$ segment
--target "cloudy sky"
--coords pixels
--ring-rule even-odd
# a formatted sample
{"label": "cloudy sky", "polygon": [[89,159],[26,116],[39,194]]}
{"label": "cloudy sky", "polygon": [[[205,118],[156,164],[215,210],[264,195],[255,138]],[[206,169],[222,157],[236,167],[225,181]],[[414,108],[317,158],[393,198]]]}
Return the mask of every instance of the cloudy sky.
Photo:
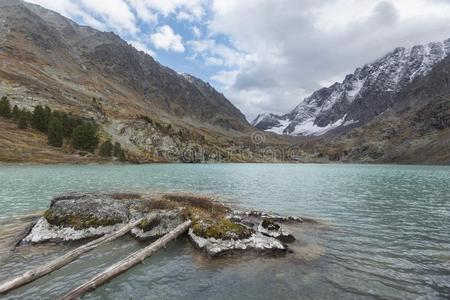
{"label": "cloudy sky", "polygon": [[450,0],[94,0],[27,0],[58,12],[82,24],[91,26],[104,31],[114,31],[138,49],[149,53],[162,63],[181,73],[186,72],[208,81],[231,100],[251,120],[260,112],[286,113],[316,89],[340,80],[357,67],[374,60],[398,46],[407,46],[450,38]]}

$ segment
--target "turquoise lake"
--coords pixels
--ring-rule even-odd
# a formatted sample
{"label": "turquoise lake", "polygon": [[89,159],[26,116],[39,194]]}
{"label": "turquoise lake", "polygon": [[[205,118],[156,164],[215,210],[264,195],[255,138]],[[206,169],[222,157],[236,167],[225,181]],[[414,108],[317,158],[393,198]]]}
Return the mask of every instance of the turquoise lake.
{"label": "turquoise lake", "polygon": [[[291,229],[298,240],[292,246],[293,252],[279,258],[246,256],[229,258],[209,259],[192,247],[187,238],[181,238],[144,262],[82,299],[423,299],[450,299],[450,166],[440,166],[277,164],[154,164],[148,165],[37,166],[0,166],[0,221],[5,225],[11,217],[46,209],[54,195],[72,191],[107,191],[191,192],[212,196],[238,208],[265,210],[287,215],[306,216],[321,220],[322,226],[302,225]],[[121,258],[145,245],[126,236],[86,255],[62,269],[7,295],[5,299],[53,299],[64,294]],[[0,282],[62,254],[76,245],[44,245],[23,247],[5,261],[0,262]]]}

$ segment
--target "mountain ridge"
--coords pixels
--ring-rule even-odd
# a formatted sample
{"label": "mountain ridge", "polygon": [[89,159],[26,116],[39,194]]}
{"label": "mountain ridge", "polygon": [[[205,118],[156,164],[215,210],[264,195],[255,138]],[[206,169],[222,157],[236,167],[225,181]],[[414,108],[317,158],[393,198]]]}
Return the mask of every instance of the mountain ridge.
{"label": "mountain ridge", "polygon": [[330,86],[319,89],[306,98],[290,112],[281,116],[268,113],[259,115],[252,123],[256,128],[281,134],[311,136],[319,136],[340,128],[347,127],[351,129],[366,123],[393,105],[399,92],[418,77],[426,75],[438,62],[443,60],[450,52],[450,38],[441,42],[431,42],[424,45],[416,45],[408,48],[399,47],[373,62],[356,69],[354,73],[347,75],[341,83],[335,83]]}
{"label": "mountain ridge", "polygon": [[[198,85],[194,85],[183,76],[157,62],[150,56],[134,48],[115,34],[102,32],[86,26],[81,26],[57,13],[45,9],[37,5],[19,1],[1,0],[0,5],[3,11],[0,15],[3,19],[1,31],[5,37],[0,45],[6,53],[10,48],[29,58],[38,60],[40,64],[47,63],[54,68],[60,70],[77,72],[78,77],[91,74],[99,75],[108,74],[108,79],[114,79],[116,84],[126,85],[124,90],[129,89],[140,97],[142,102],[171,116],[176,116],[181,119],[185,116],[196,119],[200,122],[213,123],[218,119],[217,124],[226,124],[225,130],[232,129],[239,131],[250,127],[243,114],[235,107],[220,93],[213,89],[209,91],[207,98]],[[96,91],[102,94],[108,94],[107,88],[103,91]],[[70,73],[67,77],[72,77]]]}

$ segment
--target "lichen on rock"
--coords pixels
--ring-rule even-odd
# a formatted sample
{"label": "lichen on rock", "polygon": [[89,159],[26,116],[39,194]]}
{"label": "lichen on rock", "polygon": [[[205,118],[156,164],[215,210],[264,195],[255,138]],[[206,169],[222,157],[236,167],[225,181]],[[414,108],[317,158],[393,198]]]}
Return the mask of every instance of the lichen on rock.
{"label": "lichen on rock", "polygon": [[228,240],[245,239],[250,237],[254,232],[252,229],[242,224],[237,223],[233,222],[229,219],[225,218],[215,222],[208,221],[204,221],[200,220],[194,223],[193,227],[193,232],[197,235],[206,238],[213,238],[217,239]]}
{"label": "lichen on rock", "polygon": [[104,226],[95,228],[93,227],[82,229],[75,229],[71,227],[56,226],[52,225],[42,216],[33,227],[30,232],[22,241],[26,243],[58,242],[72,241],[95,237],[103,235],[114,231],[119,229],[124,224],[118,224],[110,226]]}
{"label": "lichen on rock", "polygon": [[77,194],[68,194],[54,198],[49,209],[44,213],[44,217],[50,224],[55,226],[70,227],[78,230],[108,226],[128,222],[128,202],[114,199],[112,195],[96,193],[90,194]]}
{"label": "lichen on rock", "polygon": [[54,197],[49,208],[33,227],[29,235],[22,241],[36,243],[51,241],[55,242],[77,240],[87,238],[96,237],[116,230],[129,221],[128,213],[128,206],[133,202],[114,199],[113,194],[95,193],[70,193]]}
{"label": "lichen on rock", "polygon": [[159,210],[149,213],[145,215],[145,219],[141,221],[139,225],[131,230],[131,235],[140,240],[150,240],[158,238],[168,233],[184,222],[185,220],[181,209],[174,209],[169,211],[165,210]]}

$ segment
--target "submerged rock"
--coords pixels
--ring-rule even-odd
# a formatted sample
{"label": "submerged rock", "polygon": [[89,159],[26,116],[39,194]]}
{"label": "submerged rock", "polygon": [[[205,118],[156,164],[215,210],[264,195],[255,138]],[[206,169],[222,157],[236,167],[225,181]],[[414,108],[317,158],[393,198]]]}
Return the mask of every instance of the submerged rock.
{"label": "submerged rock", "polygon": [[302,223],[305,221],[304,218],[293,216],[285,216],[273,213],[270,213],[261,211],[257,211],[253,210],[254,211],[234,211],[232,215],[229,217],[235,218],[239,218],[243,220],[244,221],[250,221],[265,219],[270,220],[275,222],[279,222],[284,223],[282,222],[290,223],[288,222],[298,223]]}
{"label": "submerged rock", "polygon": [[229,254],[242,251],[250,252],[258,254],[271,254],[284,253],[287,249],[281,242],[274,238],[266,236],[258,232],[252,234],[248,237],[243,239],[218,239],[211,237],[203,237],[196,234],[192,228],[189,231],[189,236],[196,247],[205,251],[209,255],[213,257]]}
{"label": "submerged rock", "polygon": [[270,220],[265,219],[263,220],[262,220],[258,226],[258,231],[267,236],[269,236],[277,239],[283,242],[288,243],[295,241],[295,237],[289,232],[281,227],[277,224]]}
{"label": "submerged rock", "polygon": [[140,240],[150,240],[158,238],[168,233],[174,229],[185,221],[185,219],[182,214],[182,210],[178,209],[174,209],[169,211],[163,210],[153,212],[146,214],[145,219],[139,226],[132,229],[131,234],[136,238]]}

